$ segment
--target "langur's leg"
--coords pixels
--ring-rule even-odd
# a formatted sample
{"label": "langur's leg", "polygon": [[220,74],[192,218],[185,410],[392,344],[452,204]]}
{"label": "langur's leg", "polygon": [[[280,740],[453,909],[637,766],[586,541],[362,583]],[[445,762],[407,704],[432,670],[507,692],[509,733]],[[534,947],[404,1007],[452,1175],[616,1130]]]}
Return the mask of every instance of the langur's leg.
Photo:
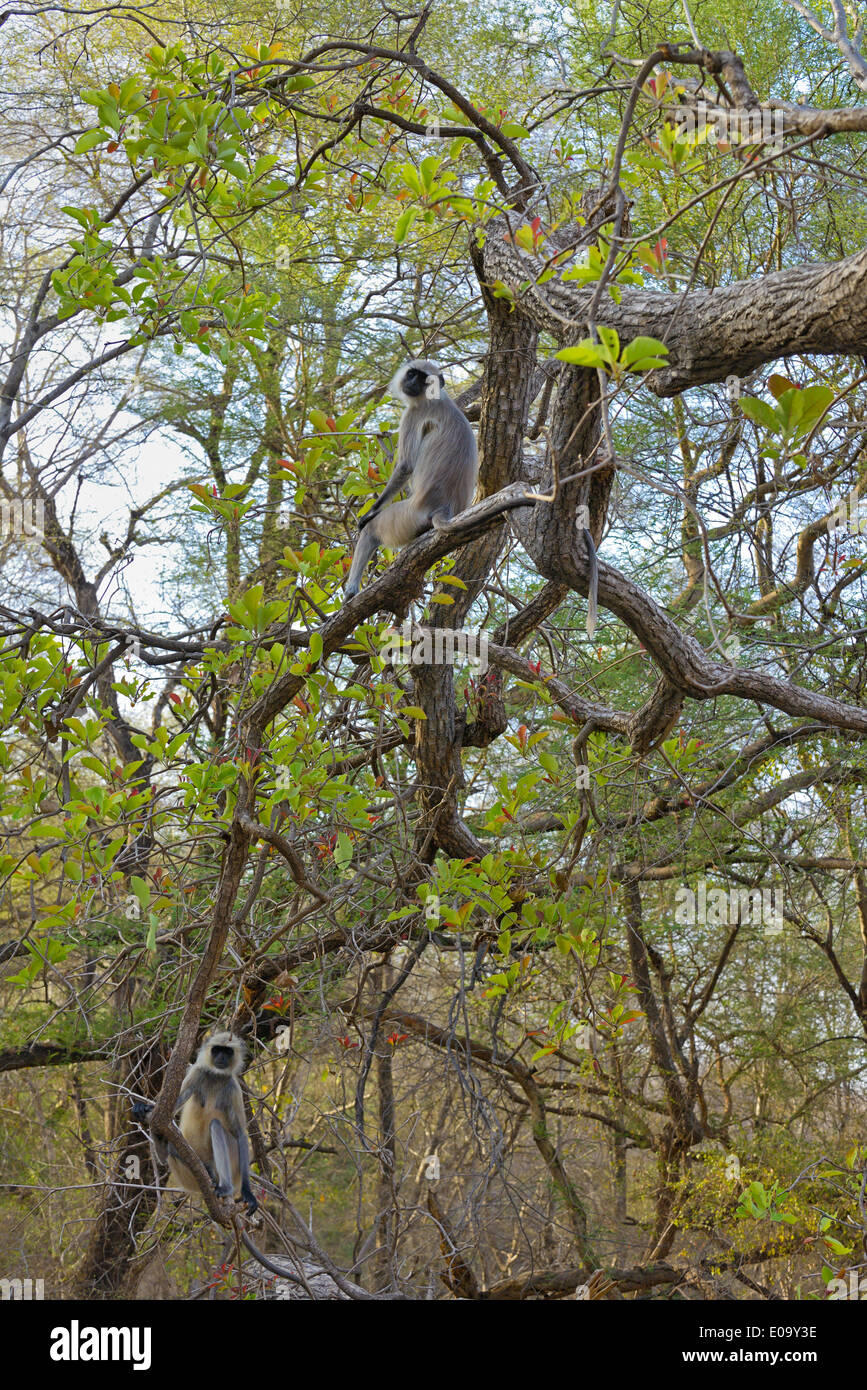
{"label": "langur's leg", "polygon": [[180,1189],[195,1196],[201,1196],[199,1185],[190,1169],[178,1158],[173,1145],[169,1144],[167,1154],[169,1177],[168,1186]]}
{"label": "langur's leg", "polygon": [[219,1181],[216,1186],[216,1195],[221,1196],[231,1196],[234,1192],[231,1155],[229,1139],[225,1129],[218,1119],[213,1119],[210,1125],[210,1134],[214,1163]]}
{"label": "langur's leg", "polygon": [[389,506],[360,532],[356,545],[352,563],[344,588],[345,595],[348,599],[358,593],[363,575],[367,565],[381,544],[396,550],[429,528],[429,520],[410,499]]}
{"label": "langur's leg", "polygon": [[238,1145],[239,1159],[239,1167],[241,1183],[240,1188],[240,1195],[245,1202],[251,1215],[255,1212],[258,1206],[258,1202],[251,1189],[250,1181],[249,1147],[246,1134],[242,1132],[236,1136]]}
{"label": "langur's leg", "polygon": [[429,529],[430,525],[429,514],[419,508],[412,498],[390,505],[376,521],[375,528],[381,543],[393,549],[398,549]]}
{"label": "langur's leg", "polygon": [[445,505],[438,508],[431,514],[430,523],[433,529],[438,530],[444,529],[450,522],[453,518],[453,511],[450,506]]}
{"label": "langur's leg", "polygon": [[363,575],[368,563],[375,554],[379,546],[379,541],[376,531],[376,524],[372,523],[359,533],[356,544],[351,567],[344,587],[346,599],[358,593]]}

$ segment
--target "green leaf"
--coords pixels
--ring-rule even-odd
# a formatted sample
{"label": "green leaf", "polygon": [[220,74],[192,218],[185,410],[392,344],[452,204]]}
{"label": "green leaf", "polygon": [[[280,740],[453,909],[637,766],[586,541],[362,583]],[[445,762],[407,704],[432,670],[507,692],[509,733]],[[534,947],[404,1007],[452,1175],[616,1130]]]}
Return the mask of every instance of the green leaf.
{"label": "green leaf", "polygon": [[642,373],[663,368],[669,365],[664,358],[654,357],[645,357],[637,360],[631,364],[628,370],[638,373]]}
{"label": "green leaf", "polygon": [[557,359],[572,364],[590,367],[604,367],[606,360],[600,348],[589,340],[585,341],[577,345],[559,350],[556,354]]}
{"label": "green leaf", "polygon": [[341,871],[351,863],[353,852],[352,842],[349,837],[345,832],[341,831],[338,835],[337,842],[334,849],[333,856],[337,868]]}
{"label": "green leaf", "polygon": [[263,155],[257,159],[252,172],[252,176],[255,180],[271,169],[277,162],[278,155]]}
{"label": "green leaf", "polygon": [[413,206],[405,209],[399,218],[395,227],[394,236],[394,240],[396,244],[402,244],[406,237],[410,227],[419,214],[419,209]]}
{"label": "green leaf", "polygon": [[108,134],[101,129],[94,129],[87,132],[80,137],[75,146],[74,151],[76,155],[84,153],[109,139]]}
{"label": "green leaf", "polygon": [[439,169],[444,161],[439,157],[435,155],[430,155],[423,160],[420,167],[420,172],[422,184],[426,192],[430,192],[434,185],[435,177]]}
{"label": "green leaf", "polygon": [[785,435],[793,434],[802,418],[804,409],[804,392],[794,387],[791,391],[787,391],[782,394],[778,401],[776,414],[783,420]]}
{"label": "green leaf", "polygon": [[424,193],[418,171],[412,164],[406,164],[401,167],[399,171],[405,183],[416,193],[420,196]]}
{"label": "green leaf", "polygon": [[740,403],[743,413],[750,419],[772,433],[777,434],[781,433],[781,421],[772,407],[760,399],[751,397],[743,397]]}
{"label": "green leaf", "polygon": [[850,1254],[853,1247],[844,1245],[839,1241],[827,1235],[824,1238],[826,1244],[834,1254],[840,1257]]}
{"label": "green leaf", "polygon": [[130,879],[130,886],[134,895],[143,909],[147,908],[150,902],[151,892],[149,884],[139,876],[133,875]]}
{"label": "green leaf", "polygon": [[600,324],[597,328],[597,334],[609,361],[614,362],[618,360],[620,355],[620,342],[617,330]]}
{"label": "green leaf", "polygon": [[669,350],[667,346],[655,338],[644,336],[639,336],[631,341],[623,350],[620,360],[625,367],[635,366],[643,358],[660,358],[668,355]]}
{"label": "green leaf", "polygon": [[802,437],[810,431],[821,417],[829,408],[835,398],[835,392],[829,387],[821,384],[817,384],[805,388],[799,392],[802,403],[802,412],[795,433],[798,438]]}

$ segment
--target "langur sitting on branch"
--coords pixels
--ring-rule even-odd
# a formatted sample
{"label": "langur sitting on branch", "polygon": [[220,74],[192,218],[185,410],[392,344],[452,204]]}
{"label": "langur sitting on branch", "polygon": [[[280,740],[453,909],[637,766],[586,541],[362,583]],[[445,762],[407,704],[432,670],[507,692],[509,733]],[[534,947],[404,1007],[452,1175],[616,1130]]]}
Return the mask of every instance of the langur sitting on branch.
{"label": "langur sitting on branch", "polygon": [[[390,385],[391,394],[405,406],[399,429],[397,462],[390,480],[373,506],[358,520],[359,534],[345,588],[346,599],[358,593],[365,569],[381,544],[396,549],[432,528],[440,529],[471,505],[477,484],[478,462],[475,438],[467,419],[444,390],[444,375],[436,363],[414,359],[401,368]],[[390,501],[409,481],[410,493],[406,500],[394,503]]]}

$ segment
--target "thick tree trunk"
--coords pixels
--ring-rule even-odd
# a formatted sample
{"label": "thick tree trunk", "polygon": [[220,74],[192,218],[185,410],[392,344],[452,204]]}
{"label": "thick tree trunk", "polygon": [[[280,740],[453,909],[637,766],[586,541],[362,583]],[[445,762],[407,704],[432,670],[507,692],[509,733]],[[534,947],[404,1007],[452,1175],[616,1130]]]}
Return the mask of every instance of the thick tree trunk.
{"label": "thick tree trunk", "polygon": [[[122,1100],[119,1107],[118,1131],[125,1137],[104,1187],[101,1203],[76,1280],[77,1296],[86,1299],[111,1299],[128,1294],[132,1260],[136,1253],[136,1236],[143,1229],[156,1205],[150,1143],[142,1127],[133,1123],[126,1102]],[[124,1098],[129,1092],[147,1097],[157,1094],[163,1063],[156,1041],[150,1041],[134,1051],[120,1077],[119,1095]]]}
{"label": "thick tree trunk", "polygon": [[[647,385],[659,396],[673,396],[692,386],[723,380],[732,373],[740,376],[790,353],[862,355],[867,345],[867,249],[839,261],[787,268],[753,280],[736,282],[714,290],[695,289],[675,295],[623,286],[619,304],[607,297],[597,311],[597,322],[616,329],[622,344],[645,334],[663,341],[669,348],[668,367],[648,374]],[[519,296],[517,313],[561,342],[569,343],[587,335],[588,313],[595,290],[552,279],[539,286],[535,281],[543,270],[542,261],[518,248],[509,237],[505,218],[490,227],[484,248],[483,267],[486,280],[501,280]],[[521,219],[512,217],[512,231],[516,231]],[[542,254],[551,254],[543,244]]]}

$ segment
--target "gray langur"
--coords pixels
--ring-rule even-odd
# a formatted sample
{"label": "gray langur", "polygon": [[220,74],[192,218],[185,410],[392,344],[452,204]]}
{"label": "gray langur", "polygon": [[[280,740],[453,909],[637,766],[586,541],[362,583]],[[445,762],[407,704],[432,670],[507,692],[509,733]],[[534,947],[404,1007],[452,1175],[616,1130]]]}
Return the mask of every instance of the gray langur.
{"label": "gray langur", "polygon": [[582,532],[588,555],[589,568],[588,591],[588,605],[586,623],[586,629],[588,636],[592,638],[595,634],[597,624],[598,602],[598,579],[599,575],[597,551],[591,532],[585,527]]}
{"label": "gray langur", "polygon": [[[181,1133],[205,1164],[218,1197],[241,1196],[252,1214],[259,1204],[250,1187],[249,1147],[242,1093],[238,1078],[244,1068],[247,1050],[241,1039],[229,1031],[215,1032],[203,1042],[193,1063],[188,1068],[175,1109]],[[200,1188],[192,1172],[179,1158],[173,1145],[155,1136],[155,1144],[160,1162],[168,1164],[172,1186],[200,1196]],[[139,1101],[132,1107],[135,1117],[142,1120],[154,1107]]]}
{"label": "gray langur", "polygon": [[[358,593],[364,570],[381,544],[396,549],[432,528],[440,529],[471,505],[477,484],[478,461],[475,437],[467,419],[444,390],[444,375],[436,363],[415,359],[404,365],[393,378],[389,390],[393,397],[405,406],[399,429],[397,461],[391,477],[374,505],[358,521],[359,534],[345,588],[346,599]],[[389,503],[410,479],[411,493],[405,501]]]}

